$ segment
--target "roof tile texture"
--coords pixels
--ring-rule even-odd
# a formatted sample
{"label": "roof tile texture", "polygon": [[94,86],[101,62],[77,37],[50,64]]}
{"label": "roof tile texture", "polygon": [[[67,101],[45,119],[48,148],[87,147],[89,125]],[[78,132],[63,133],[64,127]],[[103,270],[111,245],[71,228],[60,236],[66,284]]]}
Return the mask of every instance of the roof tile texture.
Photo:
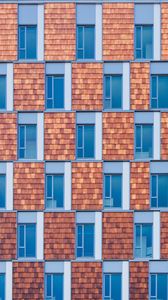
{"label": "roof tile texture", "polygon": [[168,121],[167,123],[168,118],[168,114],[167,112],[163,112],[162,114],[161,112],[161,159],[163,160],[167,160],[168,158]]}
{"label": "roof tile texture", "polygon": [[149,295],[148,288],[149,268],[149,263],[147,262],[130,262],[130,300],[148,300],[148,293]]}
{"label": "roof tile texture", "polygon": [[167,60],[168,58],[168,27],[167,23],[168,17],[168,3],[162,3],[161,6],[161,24],[162,22],[161,27],[161,59],[163,60]]}
{"label": "roof tile texture", "polygon": [[1,113],[0,116],[0,160],[4,161],[5,160],[16,160],[17,158],[17,115],[14,113]]}
{"label": "roof tile texture", "polygon": [[160,215],[160,223],[161,231],[160,235],[161,235],[160,243],[160,247],[161,259],[168,259],[168,212],[161,212]]}
{"label": "roof tile texture", "polygon": [[0,260],[9,260],[16,259],[16,213],[14,212],[0,212]]}

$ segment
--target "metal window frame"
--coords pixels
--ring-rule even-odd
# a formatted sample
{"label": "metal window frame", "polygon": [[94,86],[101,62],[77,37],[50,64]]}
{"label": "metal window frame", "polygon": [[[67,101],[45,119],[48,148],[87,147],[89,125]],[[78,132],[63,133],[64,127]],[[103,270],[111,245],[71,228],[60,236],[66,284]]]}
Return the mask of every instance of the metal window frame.
{"label": "metal window frame", "polygon": [[[152,159],[153,157],[154,148],[153,150],[154,142],[154,124],[152,123],[146,123],[142,124],[135,124],[134,129],[135,127],[134,134],[135,146],[134,155],[136,160],[139,159],[137,160],[141,159],[139,160],[148,159]],[[143,147],[144,143],[143,138],[143,134],[144,128],[147,126],[151,126],[152,128],[152,153],[151,157],[147,157],[143,158],[140,157],[136,157],[138,153],[143,153]],[[138,127],[142,128],[141,129],[140,135],[141,133],[140,147],[137,147],[136,144],[136,134],[137,136],[136,129]],[[138,152],[136,151],[136,149],[140,149],[142,151]]]}
{"label": "metal window frame", "polygon": [[2,77],[5,78],[5,107],[4,108],[0,108],[0,111],[6,110],[7,108],[7,75],[2,75],[1,73],[0,78]]}
{"label": "metal window frame", "polygon": [[[63,285],[64,283],[64,273],[49,273],[45,274],[45,300],[57,300],[53,295],[53,285],[54,287],[53,283],[53,279],[54,275],[58,275],[58,274],[63,276]],[[50,276],[51,276],[51,296],[47,296],[47,277]],[[64,297],[64,287],[62,292],[63,294],[63,299]]]}
{"label": "metal window frame", "polygon": [[[39,124],[19,124],[19,149],[18,148],[19,152],[18,150],[19,153],[18,154],[19,160],[36,159],[37,159],[37,148],[38,144],[37,131],[37,125]],[[29,126],[33,127],[32,126],[36,128],[36,143],[35,141],[36,153],[35,158],[28,158],[26,153],[27,149],[27,127],[31,127]],[[20,128],[23,127],[24,129],[24,147],[21,147],[20,144]],[[20,156],[20,150],[24,149],[22,150],[24,150],[24,156],[22,159]]]}
{"label": "metal window frame", "polygon": [[[6,287],[5,289],[6,285],[6,273],[1,273],[0,271],[0,276],[3,276],[4,278],[4,300],[6,299]],[[0,298],[0,300],[2,300],[2,298]]]}
{"label": "metal window frame", "polygon": [[[116,275],[116,274],[121,276],[121,295],[122,293],[122,273],[120,272],[117,272],[113,273],[104,273],[103,276],[103,300],[113,300],[112,296],[112,292],[111,281],[112,276]],[[105,296],[105,277],[107,276],[111,277],[110,278],[109,293],[109,296]]]}
{"label": "metal window frame", "polygon": [[[63,209],[64,207],[64,201],[65,191],[64,193],[65,185],[65,178],[64,174],[60,173],[61,174],[46,174],[46,181],[45,179],[46,183],[46,209],[52,209],[52,210],[59,209]],[[54,199],[54,177],[58,177],[56,176],[62,176],[63,178],[63,206],[58,208],[57,206],[55,208],[53,204],[55,200],[57,205],[57,200],[58,199]],[[50,197],[47,196],[47,178],[50,177],[52,178],[52,193],[51,191],[52,196]],[[47,202],[48,200],[52,200],[52,207],[50,208],[51,207],[47,207]]]}
{"label": "metal window frame", "polygon": [[[95,256],[95,224],[93,223],[77,223],[76,226],[76,238],[77,236],[76,241],[76,255],[77,259],[90,258],[94,258]],[[89,226],[87,225],[92,225],[93,227],[93,256],[85,256],[84,253],[84,230],[85,226]],[[81,226],[82,228],[82,246],[78,246],[78,227]],[[82,256],[79,256],[77,255],[77,251],[79,248],[82,249]]]}
{"label": "metal window frame", "polygon": [[[153,223],[135,223],[134,226],[134,242],[135,240],[134,245],[134,257],[140,259],[144,259],[142,258],[148,259],[149,257],[149,259],[153,257]],[[142,256],[142,230],[144,226],[147,226],[145,225],[150,225],[152,229],[152,238],[151,236],[152,242],[152,252],[151,256]],[[136,239],[137,241],[136,234],[136,227],[139,226],[140,228],[140,246],[138,247],[136,247]],[[137,249],[140,249],[140,256],[136,256],[135,254]]]}
{"label": "metal window frame", "polygon": [[[6,192],[7,182],[7,178],[6,174],[0,174],[0,177],[4,177],[5,181],[5,192],[4,190],[5,194],[5,206],[3,207],[0,206],[0,211],[2,209],[6,209],[6,199],[7,201],[6,196]],[[1,187],[0,186],[0,188],[1,188]]]}
{"label": "metal window frame", "polygon": [[[36,244],[37,242],[37,236],[36,223],[19,223],[18,226],[18,258],[21,259],[29,259],[36,258],[37,254]],[[35,231],[35,256],[30,257],[26,255],[27,248],[26,241],[26,229],[27,225],[34,225]],[[20,245],[20,226],[23,226],[24,230],[24,246],[20,247],[19,243]],[[19,249],[21,249],[19,248],[24,249],[24,256],[22,257],[19,256]]]}
{"label": "metal window frame", "polygon": [[[158,298],[158,275],[162,274],[163,276],[163,274],[167,276],[167,298],[168,296],[168,273],[150,273],[149,280],[149,299],[152,300],[161,300],[159,299]],[[154,276],[155,276],[155,288],[156,292],[155,296],[151,296],[151,277]]]}
{"label": "metal window frame", "polygon": [[[25,25],[27,24],[23,25],[24,24],[18,26],[18,32],[19,30],[18,34],[19,38],[18,47],[18,60],[37,60],[38,46],[38,37],[37,24],[35,25]],[[27,28],[35,28],[36,30],[36,57],[34,58],[28,58],[27,55]],[[25,46],[24,48],[20,48],[20,29],[21,27],[24,28],[25,34],[24,32],[25,36]],[[20,58],[20,50],[24,50],[25,52],[25,56],[24,58]]]}
{"label": "metal window frame", "polygon": [[[118,173],[118,174],[113,173],[109,174],[111,173],[107,174],[109,173],[104,173],[104,198],[103,196],[104,201],[107,199],[113,200],[111,191],[113,176],[120,176],[121,178],[121,206],[114,207],[113,205],[107,207],[106,205],[105,207],[105,201],[104,204],[104,208],[107,209],[122,208],[122,192],[123,194],[122,187],[122,180],[123,176],[121,172],[121,174]],[[110,197],[106,197],[105,194],[105,183],[106,177],[110,177]]]}
{"label": "metal window frame", "polygon": [[[153,60],[154,52],[154,29],[153,31],[154,25],[152,24],[135,24],[135,30],[134,28],[135,36],[135,51],[134,56],[135,54],[135,60],[151,60],[149,59]],[[143,55],[143,35],[144,27],[151,27],[152,29],[152,57],[150,58],[144,58]],[[137,34],[136,33],[136,29],[139,27],[141,30],[141,39],[140,44],[141,42],[141,48],[137,48],[136,45],[136,38]],[[136,51],[139,50],[141,51],[141,57],[139,58],[137,58]]]}
{"label": "metal window frame", "polygon": [[[121,110],[123,107],[123,74],[104,74],[104,99],[103,103],[104,107],[104,110]],[[113,100],[112,96],[113,86],[113,78],[115,77],[120,77],[121,79],[121,107],[115,108],[113,106]],[[110,78],[110,97],[106,97],[106,78],[110,77],[108,78]],[[108,108],[105,107],[105,103],[106,101],[110,101],[110,107]]]}
{"label": "metal window frame", "polygon": [[[79,24],[81,25],[77,25],[77,35],[76,33],[77,37],[77,41],[76,58],[78,60],[95,60],[95,51],[96,49],[95,44],[96,40],[95,29],[95,25]],[[85,55],[85,28],[93,28],[94,30],[94,57],[92,58],[86,58]],[[83,37],[82,38],[83,43],[81,44],[83,44],[83,48],[78,48],[78,28],[81,27],[83,32],[82,33]],[[78,58],[78,51],[81,50],[82,50],[82,58]]]}
{"label": "metal window frame", "polygon": [[[158,75],[151,75],[151,108],[153,108],[152,105],[152,101],[155,100],[156,102],[156,108],[154,109],[158,108],[158,103],[159,99],[158,94]],[[156,78],[156,97],[152,97],[153,86],[152,81],[153,78]]]}
{"label": "metal window frame", "polygon": [[[95,123],[93,124],[78,124],[76,125],[77,129],[76,132],[77,140],[76,155],[77,159],[85,159],[87,160],[96,158],[95,157],[95,137],[96,139],[95,132],[95,128],[96,124]],[[85,148],[85,141],[84,137],[85,129],[86,126],[93,126],[94,134],[94,153],[93,157],[86,157],[84,156]],[[80,147],[78,147],[78,128],[81,127],[82,127],[82,146]],[[82,157],[78,157],[78,148],[79,150],[82,149]]]}
{"label": "metal window frame", "polygon": [[[158,192],[159,190],[159,179],[158,181],[159,176],[168,176],[168,174],[166,173],[152,173],[150,176],[150,194],[151,208],[163,208],[167,209],[168,207],[168,206],[163,206],[165,207],[159,206]],[[156,177],[156,196],[152,196],[152,178],[155,177]],[[151,203],[152,205],[152,200],[153,198],[157,198],[156,199],[157,206],[152,206]]]}
{"label": "metal window frame", "polygon": [[[55,109],[57,110],[62,109],[60,110],[65,109],[65,78],[64,74],[47,74],[46,77],[46,109]],[[64,94],[63,101],[63,106],[62,108],[58,108],[54,107],[54,100],[55,102],[54,95],[54,80],[57,79],[63,79],[63,83],[64,89],[63,87],[64,91],[63,90]],[[48,96],[48,79],[49,77],[52,78],[52,96],[50,99]],[[52,101],[52,108],[48,108],[47,105],[47,101],[50,100]]]}

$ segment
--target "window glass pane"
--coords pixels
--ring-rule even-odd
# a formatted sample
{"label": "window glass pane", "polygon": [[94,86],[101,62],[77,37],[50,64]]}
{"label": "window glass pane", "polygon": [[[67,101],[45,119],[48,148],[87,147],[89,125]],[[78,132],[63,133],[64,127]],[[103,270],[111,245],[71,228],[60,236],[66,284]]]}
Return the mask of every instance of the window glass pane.
{"label": "window glass pane", "polygon": [[46,176],[47,186],[47,197],[51,198],[52,196],[52,176]]}
{"label": "window glass pane", "polygon": [[56,207],[63,207],[63,187],[64,189],[63,184],[64,179],[63,175],[57,175],[55,176],[54,177],[54,200],[56,200]]}
{"label": "window glass pane", "polygon": [[105,274],[105,278],[104,276],[105,280],[104,279],[105,283],[105,287],[104,291],[105,297],[110,297],[110,275],[109,274]]}
{"label": "window glass pane", "polygon": [[52,99],[53,95],[52,94],[52,83],[53,79],[52,76],[47,76],[47,99]]}
{"label": "window glass pane", "polygon": [[112,76],[112,108],[121,108],[122,106],[122,76]]}
{"label": "window glass pane", "polygon": [[151,297],[155,297],[156,295],[156,275],[151,275]]}
{"label": "window glass pane", "polygon": [[55,77],[54,80],[54,108],[63,108],[64,106],[64,77],[58,77],[60,78]]}
{"label": "window glass pane", "polygon": [[111,191],[113,202],[113,207],[121,207],[121,199],[122,183],[122,176],[120,175],[112,175],[112,191]]}
{"label": "window glass pane", "polygon": [[153,58],[153,27],[151,26],[143,26],[143,58]]}
{"label": "window glass pane", "polygon": [[110,176],[109,175],[105,175],[104,179],[105,177],[105,196],[106,198],[110,198]]}
{"label": "window glass pane", "polygon": [[51,274],[47,274],[49,275],[46,275],[46,286],[47,284],[46,289],[46,296],[50,297],[51,295],[52,297],[51,290]]}
{"label": "window glass pane", "polygon": [[63,300],[63,274],[54,274],[53,277],[53,295],[54,299],[52,300]]}
{"label": "window glass pane", "polygon": [[157,108],[157,77],[156,76],[152,76],[152,92],[151,107],[153,108]]}
{"label": "window glass pane", "polygon": [[161,207],[168,207],[168,175],[158,175],[158,206]]}
{"label": "window glass pane", "polygon": [[167,274],[158,274],[157,277],[157,299],[160,300],[158,299],[166,300],[168,299],[167,296]]}
{"label": "window glass pane", "polygon": [[[140,148],[139,149],[141,148],[141,126],[136,125],[136,148]],[[138,152],[139,152],[138,149],[135,150]]]}
{"label": "window glass pane", "polygon": [[6,194],[6,176],[4,175],[0,175],[0,208],[5,208],[5,204],[6,200],[5,202]]}
{"label": "window glass pane", "polygon": [[91,257],[95,256],[94,255],[94,225],[90,224],[86,224],[88,225],[84,225],[84,256]]}
{"label": "window glass pane", "polygon": [[136,49],[141,49],[141,27],[140,26],[136,26]]}
{"label": "window glass pane", "polygon": [[6,107],[6,76],[1,76],[0,74],[0,109],[5,109]]}
{"label": "window glass pane", "polygon": [[19,225],[18,228],[18,236],[19,240],[18,243],[19,253],[19,257],[23,257],[25,256],[24,251],[24,245],[25,247],[24,240],[24,225]]}
{"label": "window glass pane", "polygon": [[95,42],[94,31],[95,30],[93,26],[92,27],[86,26],[85,25],[84,32],[84,58],[87,59],[94,59],[94,46]]}
{"label": "window glass pane", "polygon": [[0,298],[1,300],[5,300],[5,274],[0,274]]}
{"label": "window glass pane", "polygon": [[151,125],[143,125],[142,129],[143,131],[142,141],[143,145],[142,144],[143,148],[142,150],[144,153],[144,157],[148,158],[149,157],[151,158],[153,154],[153,126]]}
{"label": "window glass pane", "polygon": [[141,229],[140,225],[136,225],[135,230],[136,228],[136,248],[140,247],[140,235]]}
{"label": "window glass pane", "polygon": [[105,109],[110,109],[110,101],[111,103],[110,94],[110,83],[111,79],[110,81],[110,76],[105,76],[105,96],[104,103]]}
{"label": "window glass pane", "polygon": [[36,43],[37,43],[36,38],[37,40],[36,33],[36,26],[27,26],[26,29],[26,40],[27,50],[26,48],[27,52],[27,57],[25,58],[30,59],[36,59],[36,46],[37,48]]}
{"label": "window glass pane", "polygon": [[136,59],[140,59],[142,55],[141,50],[136,50]]}
{"label": "window glass pane", "polygon": [[35,159],[37,154],[36,153],[36,125],[27,125],[26,128],[26,158],[33,158]]}
{"label": "window glass pane", "polygon": [[152,257],[152,225],[150,224],[146,224],[142,226],[142,257]]}
{"label": "window glass pane", "polygon": [[83,247],[82,240],[83,236],[82,235],[82,227],[83,226],[79,225],[77,227],[77,257],[81,257],[82,255],[82,245]]}
{"label": "window glass pane", "polygon": [[84,157],[87,158],[94,158],[94,125],[85,125],[84,128]]}
{"label": "window glass pane", "polygon": [[25,156],[25,150],[23,149],[25,145],[25,127],[23,126],[19,126],[19,158],[24,158]]}
{"label": "window glass pane", "polygon": [[153,207],[157,207],[157,176],[153,175],[151,177],[151,197],[152,195],[151,200],[151,206]]}
{"label": "window glass pane", "polygon": [[21,59],[25,59],[25,26],[19,26],[19,58]]}
{"label": "window glass pane", "polygon": [[111,299],[116,300],[121,300],[121,274],[112,274],[111,279],[111,290],[112,296],[111,294]]}
{"label": "window glass pane", "polygon": [[77,44],[78,49],[83,49],[83,27],[82,26],[78,26],[77,29],[77,34],[78,46]]}
{"label": "window glass pane", "polygon": [[35,224],[26,224],[26,257],[35,257],[36,255],[36,228]]}
{"label": "window glass pane", "polygon": [[158,76],[158,107],[161,108],[168,108],[168,76]]}

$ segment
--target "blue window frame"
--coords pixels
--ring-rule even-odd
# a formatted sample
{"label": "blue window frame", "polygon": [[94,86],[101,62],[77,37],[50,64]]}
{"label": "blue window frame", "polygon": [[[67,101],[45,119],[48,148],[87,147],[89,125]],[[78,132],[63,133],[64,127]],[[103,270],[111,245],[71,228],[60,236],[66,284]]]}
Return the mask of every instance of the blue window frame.
{"label": "blue window frame", "polygon": [[27,25],[20,25],[19,28],[19,59],[37,59],[37,26]]}
{"label": "blue window frame", "polygon": [[121,109],[122,107],[122,75],[105,75],[104,78],[104,83],[105,87],[104,92],[104,108],[107,109]]}
{"label": "blue window frame", "polygon": [[151,107],[154,108],[168,108],[168,75],[152,75],[151,78]]}
{"label": "blue window frame", "polygon": [[135,28],[135,58],[138,59],[153,59],[153,25],[136,25]]}
{"label": "blue window frame", "polygon": [[60,174],[55,174],[57,175],[47,175],[46,178],[46,208],[52,208],[50,209],[59,208],[63,208],[64,206],[64,175]]}
{"label": "blue window frame", "polygon": [[157,274],[150,274],[150,300],[167,300],[168,298],[168,274],[164,273],[159,273]]}
{"label": "blue window frame", "polygon": [[158,207],[168,207],[168,174],[152,174],[151,177],[151,207],[157,208]]}
{"label": "blue window frame", "polygon": [[152,224],[135,224],[135,246],[134,250],[135,258],[148,258],[152,257],[152,228],[153,228]]}
{"label": "blue window frame", "polygon": [[46,274],[46,283],[45,296],[45,300],[63,300],[63,274],[61,273],[52,273],[50,274]]}
{"label": "blue window frame", "polygon": [[77,26],[77,59],[94,59],[95,57],[95,26],[81,25],[83,26],[79,25],[81,26]]}
{"label": "blue window frame", "polygon": [[19,158],[22,159],[36,159],[37,157],[37,125],[19,125]]}
{"label": "blue window frame", "polygon": [[0,109],[6,109],[6,76],[4,75],[0,75]]}
{"label": "blue window frame", "polygon": [[46,87],[47,105],[47,109],[59,109],[64,108],[64,76],[62,75],[48,75],[46,78]]}
{"label": "blue window frame", "polygon": [[95,135],[95,126],[93,125],[77,125],[77,158],[94,158],[94,153]]}
{"label": "blue window frame", "polygon": [[78,224],[77,227],[77,257],[94,257],[94,224]]}
{"label": "blue window frame", "polygon": [[135,126],[135,158],[141,159],[148,158],[152,158],[153,156],[153,125],[149,124],[139,124]]}
{"label": "blue window frame", "polygon": [[104,300],[121,300],[122,298],[122,274],[120,273],[105,273],[104,276]]}
{"label": "blue window frame", "polygon": [[5,300],[5,274],[4,273],[0,273],[0,300]]}
{"label": "blue window frame", "polygon": [[2,174],[0,174],[0,208],[5,208],[6,206],[6,175]]}
{"label": "blue window frame", "polygon": [[21,258],[27,258],[36,257],[36,224],[30,223],[26,224],[19,224],[18,227],[18,257]]}
{"label": "blue window frame", "polygon": [[106,208],[110,208],[121,207],[122,205],[122,175],[120,174],[105,174],[104,177],[104,207]]}

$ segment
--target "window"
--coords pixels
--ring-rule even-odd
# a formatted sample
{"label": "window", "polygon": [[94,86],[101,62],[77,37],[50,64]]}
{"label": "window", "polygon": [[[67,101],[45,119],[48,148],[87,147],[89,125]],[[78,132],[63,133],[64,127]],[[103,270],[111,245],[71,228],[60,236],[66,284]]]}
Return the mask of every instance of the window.
{"label": "window", "polygon": [[5,274],[0,273],[0,300],[5,300]]}
{"label": "window", "polygon": [[36,257],[36,224],[31,224],[31,223],[29,224],[19,224],[18,227],[18,256],[21,258],[32,257]]}
{"label": "window", "polygon": [[47,108],[50,109],[59,109],[64,108],[64,76],[59,75],[57,76],[48,76],[46,77],[47,81]]}
{"label": "window", "polygon": [[77,257],[93,257],[94,255],[94,225],[92,224],[78,224],[77,227]]}
{"label": "window", "polygon": [[77,58],[80,59],[94,59],[95,55],[95,26],[90,26],[87,25],[83,26],[77,26]]}
{"label": "window", "polygon": [[77,125],[77,157],[80,158],[94,158],[94,138],[95,132],[94,134],[95,128],[95,126],[93,125]]}
{"label": "window", "polygon": [[135,50],[135,55],[136,59],[152,59],[153,57],[153,26],[151,25],[138,25],[136,26],[135,27],[135,45],[136,43]]}
{"label": "window", "polygon": [[151,207],[168,207],[168,175],[164,174],[155,174],[151,175]]}
{"label": "window", "polygon": [[55,208],[63,208],[64,204],[64,175],[47,175],[46,178],[46,187],[47,185],[46,192],[46,207],[54,209]]}
{"label": "window", "polygon": [[120,300],[122,299],[121,294],[121,273],[105,273],[104,276],[104,300]]}
{"label": "window", "polygon": [[37,149],[36,140],[36,135],[37,126],[35,125],[19,125],[19,158],[22,159],[36,159],[37,154],[36,147]]}
{"label": "window", "polygon": [[168,108],[168,97],[167,99],[168,91],[168,76],[166,75],[153,75],[151,78],[152,89],[151,92],[151,107],[154,108]]}
{"label": "window", "polygon": [[121,207],[122,191],[122,175],[116,174],[111,175],[109,174],[105,174],[104,179],[104,204],[105,208],[120,207]]}
{"label": "window", "polygon": [[0,208],[5,208],[6,204],[6,175],[4,175],[0,174]]}
{"label": "window", "polygon": [[145,258],[152,257],[152,224],[135,224],[135,257],[138,258]]}
{"label": "window", "polygon": [[19,29],[19,59],[36,59],[37,57],[37,26],[21,26],[20,24]]}
{"label": "window", "polygon": [[47,274],[46,277],[46,295],[45,300],[63,300],[63,274],[55,273],[53,274]]}
{"label": "window", "polygon": [[6,107],[6,76],[4,75],[0,75],[0,109],[5,109]]}
{"label": "window", "polygon": [[147,124],[139,125],[139,124],[135,126],[135,132],[136,140],[135,158],[141,158],[139,159],[148,158],[152,158],[153,156],[153,125]]}
{"label": "window", "polygon": [[105,75],[104,79],[105,87],[104,106],[105,109],[118,109],[122,108],[122,76],[120,75]]}
{"label": "window", "polygon": [[150,277],[150,300],[167,300],[168,298],[168,275],[166,274],[158,273],[160,274],[151,274]]}

